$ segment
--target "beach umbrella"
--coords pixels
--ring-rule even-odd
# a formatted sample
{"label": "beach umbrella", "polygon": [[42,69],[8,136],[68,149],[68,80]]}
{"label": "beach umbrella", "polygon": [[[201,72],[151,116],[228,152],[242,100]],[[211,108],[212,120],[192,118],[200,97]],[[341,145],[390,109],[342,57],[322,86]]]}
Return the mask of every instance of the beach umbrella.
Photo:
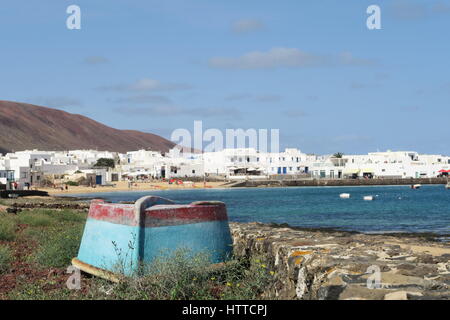
{"label": "beach umbrella", "polygon": [[443,169],[438,171],[440,173],[446,173],[450,172],[450,170],[446,170]]}

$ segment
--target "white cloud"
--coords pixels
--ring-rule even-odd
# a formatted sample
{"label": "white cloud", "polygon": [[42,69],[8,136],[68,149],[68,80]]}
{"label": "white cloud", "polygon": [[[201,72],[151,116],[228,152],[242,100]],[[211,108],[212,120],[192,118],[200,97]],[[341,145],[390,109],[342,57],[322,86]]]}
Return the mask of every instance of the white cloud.
{"label": "white cloud", "polygon": [[311,54],[300,50],[296,48],[273,48],[265,52],[258,51],[250,52],[238,57],[217,57],[209,59],[209,66],[216,68],[241,69],[268,69],[286,67],[284,68],[305,67],[325,66],[342,65],[352,65],[356,66],[371,65],[375,63],[373,60],[357,58],[354,57],[351,53],[345,52],[337,56],[326,56]]}
{"label": "white cloud", "polygon": [[129,91],[142,92],[163,91],[168,91],[185,90],[193,88],[189,84],[183,83],[163,83],[157,80],[152,79],[148,78],[144,78],[134,82],[130,84],[123,84],[108,86],[99,87],[98,90],[107,91]]}
{"label": "white cloud", "polygon": [[227,101],[240,101],[245,100],[249,101],[262,102],[278,102],[282,100],[282,98],[280,95],[270,94],[258,95],[254,95],[247,93],[236,93],[238,94],[234,94],[226,96],[225,99]]}
{"label": "white cloud", "polygon": [[26,102],[33,104],[49,107],[54,108],[78,107],[80,107],[83,105],[81,101],[79,99],[75,98],[65,97],[61,96],[53,97],[45,97],[41,96],[39,97],[35,97],[27,99]]}
{"label": "white cloud", "polygon": [[126,97],[114,99],[112,99],[112,102],[117,103],[125,103],[140,104],[153,103],[166,104],[170,104],[171,102],[170,98],[169,98],[165,96],[157,95],[135,95],[137,96]]}
{"label": "white cloud", "polygon": [[124,107],[112,109],[118,113],[124,113],[131,116],[147,116],[162,117],[185,116],[191,116],[207,118],[222,118],[239,119],[241,115],[240,111],[235,108],[218,107],[204,108],[184,108],[177,106],[172,105],[168,106],[161,106],[139,107]]}
{"label": "white cloud", "polygon": [[222,57],[210,58],[209,65],[213,67],[222,68],[249,69],[257,69],[283,67],[301,67],[310,66],[319,63],[320,58],[297,49],[293,48],[273,48],[266,52],[255,51],[247,53],[239,57],[234,58]]}
{"label": "white cloud", "polygon": [[278,95],[271,95],[267,94],[269,95],[264,95],[256,96],[255,99],[258,102],[278,102],[282,100],[282,97]]}
{"label": "white cloud", "polygon": [[257,31],[264,29],[264,24],[260,20],[252,19],[242,19],[233,23],[232,28],[233,32],[238,33],[246,33],[250,32]]}
{"label": "white cloud", "polygon": [[442,1],[436,2],[434,3],[430,1],[422,2],[415,2],[408,0],[396,0],[392,2],[390,8],[392,12],[394,17],[400,20],[418,20],[432,17],[438,15],[448,15],[450,12],[450,6]]}
{"label": "white cloud", "polygon": [[247,93],[239,93],[237,94],[232,94],[225,97],[225,100],[228,101],[236,101],[249,99],[253,96]]}
{"label": "white cloud", "polygon": [[285,115],[290,118],[302,118],[308,116],[308,114],[302,110],[298,109],[291,109],[293,110],[288,110],[284,112]]}

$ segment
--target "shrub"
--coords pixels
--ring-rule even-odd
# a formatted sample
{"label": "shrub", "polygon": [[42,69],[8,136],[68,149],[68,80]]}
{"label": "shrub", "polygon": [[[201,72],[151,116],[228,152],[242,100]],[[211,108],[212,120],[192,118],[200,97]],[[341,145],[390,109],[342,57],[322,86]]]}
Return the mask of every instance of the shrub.
{"label": "shrub", "polygon": [[[74,292],[64,287],[59,289],[50,290],[47,288],[45,288],[45,283],[36,283],[34,282],[30,283],[26,282],[22,282],[17,285],[15,289],[8,293],[8,298],[12,300],[64,300],[71,299],[73,295],[79,292]],[[82,294],[74,297],[75,298],[81,299],[83,298]]]}
{"label": "shrub", "polygon": [[86,219],[86,213],[76,212],[78,211],[63,209],[65,210],[55,211],[48,210],[47,214],[51,216],[58,221],[63,223],[68,222],[80,223],[84,223]]}
{"label": "shrub", "polygon": [[8,272],[10,268],[10,264],[12,260],[12,255],[10,250],[8,246],[4,245],[0,245],[0,274],[2,274]]}
{"label": "shrub", "polygon": [[37,252],[35,257],[37,262],[44,267],[50,267],[61,268],[70,265],[72,258],[76,257],[79,247],[83,231],[83,225],[76,225],[68,229],[61,231],[57,230],[50,232],[48,238],[42,239],[42,243]]}
{"label": "shrub", "polygon": [[146,267],[147,274],[141,278],[137,276],[125,278],[119,283],[115,285],[109,285],[108,296],[104,295],[106,283],[102,280],[97,280],[97,288],[92,288],[91,294],[97,298],[103,296],[108,299],[129,299],[194,300],[217,299],[258,299],[273,277],[264,263],[254,261],[238,260],[230,261],[220,265],[213,266],[208,262],[207,255],[201,254],[193,256],[183,251],[179,251],[168,257],[162,257],[154,261]]}
{"label": "shrub", "polygon": [[15,233],[17,225],[15,218],[12,218],[4,215],[0,215],[0,240],[7,241],[11,241],[15,239],[16,233]]}
{"label": "shrub", "polygon": [[115,166],[115,164],[114,159],[106,158],[99,158],[94,166],[95,167],[109,167],[114,168]]}
{"label": "shrub", "polygon": [[20,223],[25,224],[36,227],[42,227],[49,226],[56,221],[50,216],[41,211],[34,210],[36,211],[27,211],[20,214],[19,215],[19,219]]}
{"label": "shrub", "polygon": [[71,186],[79,186],[79,183],[75,181],[69,181],[65,183],[66,185]]}
{"label": "shrub", "polygon": [[20,214],[19,219],[20,222],[31,226],[38,227],[46,227],[52,225],[54,225],[59,222],[62,223],[70,222],[79,223],[86,221],[86,214],[78,212],[74,210],[65,209],[61,210],[38,209],[38,210],[27,211]]}

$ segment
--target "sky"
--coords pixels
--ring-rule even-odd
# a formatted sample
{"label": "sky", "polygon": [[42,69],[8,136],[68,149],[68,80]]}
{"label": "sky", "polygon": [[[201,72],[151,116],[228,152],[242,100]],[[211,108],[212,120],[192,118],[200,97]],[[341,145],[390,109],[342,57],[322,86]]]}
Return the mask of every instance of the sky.
{"label": "sky", "polygon": [[[17,0],[0,3],[0,99],[38,104],[84,115],[117,129],[134,129],[170,137],[172,131],[181,127],[193,131],[194,120],[202,120],[204,128],[233,129],[280,129],[280,147],[295,147],[307,153],[328,154],[339,152],[351,154],[390,150],[403,150],[450,155],[450,62],[450,1],[415,0],[324,0],[320,1],[216,0],[105,1],[97,0]],[[81,30],[71,30],[66,27],[67,7],[74,4],[81,8]],[[374,4],[381,8],[381,30],[369,30],[366,25],[368,6]]]}

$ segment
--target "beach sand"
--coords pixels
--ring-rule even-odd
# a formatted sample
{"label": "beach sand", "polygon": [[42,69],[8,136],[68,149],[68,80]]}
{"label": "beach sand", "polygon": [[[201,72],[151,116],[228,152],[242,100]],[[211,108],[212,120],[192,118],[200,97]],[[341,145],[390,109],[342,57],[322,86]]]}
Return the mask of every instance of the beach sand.
{"label": "beach sand", "polygon": [[104,192],[115,192],[157,190],[172,190],[195,189],[201,189],[205,188],[209,189],[214,188],[225,188],[224,183],[226,182],[206,182],[205,184],[202,182],[197,182],[189,184],[184,184],[180,185],[176,184],[170,184],[167,182],[156,181],[158,182],[135,182],[130,189],[127,181],[119,181],[114,183],[115,186],[96,186],[95,188],[87,186],[69,186],[67,190],[62,191],[61,189],[47,188],[41,188],[38,190],[47,191],[50,195],[67,194],[95,193]]}

